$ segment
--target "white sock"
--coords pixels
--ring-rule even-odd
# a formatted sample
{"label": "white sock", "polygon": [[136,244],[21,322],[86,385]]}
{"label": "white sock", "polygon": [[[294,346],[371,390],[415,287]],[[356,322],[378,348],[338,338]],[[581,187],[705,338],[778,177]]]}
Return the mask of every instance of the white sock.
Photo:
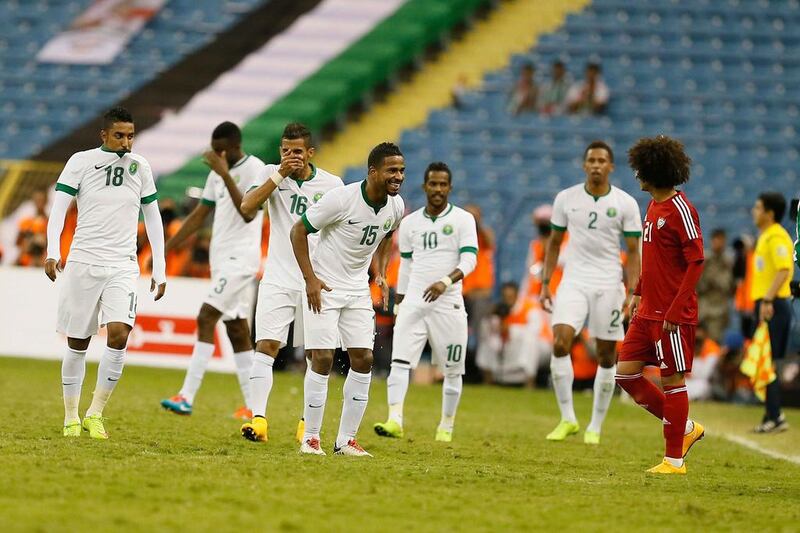
{"label": "white sock", "polygon": [[393,420],[401,426],[403,425],[403,411],[404,401],[409,384],[409,379],[410,369],[403,367],[392,365],[390,373],[387,379],[387,394],[389,409],[389,420]]}
{"label": "white sock", "polygon": [[265,417],[269,396],[273,383],[273,370],[274,360],[271,356],[259,352],[255,352],[249,379],[249,389],[250,407],[253,412],[253,416],[260,416]]}
{"label": "white sock", "polygon": [[678,468],[682,466],[684,462],[683,458],[675,458],[665,457],[665,460],[668,462],[673,466],[678,467]]}
{"label": "white sock", "polygon": [[99,365],[96,386],[90,406],[86,413],[86,416],[101,415],[108,400],[122,374],[126,349],[117,350],[106,346],[105,350],[101,358]]}
{"label": "white sock", "polygon": [[615,388],[615,383],[616,365],[609,368],[598,367],[594,381],[593,390],[593,402],[592,419],[586,431],[601,433],[602,424],[608,411],[610,403],[613,397]]}
{"label": "white sock", "polygon": [[[304,376],[304,384],[309,378],[310,372],[312,372],[311,365],[311,361],[310,359],[306,359],[307,364]],[[304,411],[305,405],[304,403],[301,407],[301,411],[300,418],[301,420],[305,420],[305,416]]]}
{"label": "white sock", "polygon": [[304,386],[304,410],[305,430],[303,440],[305,441],[313,437],[319,439],[326,401],[327,397],[329,376],[316,373],[313,370],[309,369],[306,375]]}
{"label": "white sock", "polygon": [[245,405],[247,408],[251,408],[250,395],[250,377],[253,364],[254,351],[252,349],[245,351],[233,353],[237,376],[242,393]]}
{"label": "white sock", "polygon": [[200,341],[197,341],[194,346],[192,354],[183,385],[179,393],[191,406],[194,402],[195,396],[201,385],[208,363],[212,356],[215,348],[214,344]]}
{"label": "white sock", "polygon": [[367,406],[368,400],[371,377],[371,372],[365,373],[360,373],[350,369],[344,384],[343,389],[344,401],[336,443],[337,447],[345,446],[350,440],[355,438]]}
{"label": "white sock", "polygon": [[78,413],[83,380],[85,375],[85,362],[86,350],[80,351],[68,348],[66,353],[62,361],[62,380],[63,396],[65,412],[65,424],[81,420]]}
{"label": "white sock", "polygon": [[571,359],[569,355],[562,357],[557,357],[553,354],[550,365],[552,381],[561,414],[561,419],[565,421],[576,423],[577,419],[574,412],[572,390],[574,375]]}
{"label": "white sock", "polygon": [[439,425],[439,429],[444,429],[449,431],[453,430],[455,416],[463,388],[463,380],[461,375],[451,376],[445,375],[443,385],[442,408],[442,417]]}
{"label": "white sock", "polygon": [[694,424],[692,420],[688,419],[687,420],[685,427],[685,433],[683,434],[687,435],[692,432],[694,428]]}

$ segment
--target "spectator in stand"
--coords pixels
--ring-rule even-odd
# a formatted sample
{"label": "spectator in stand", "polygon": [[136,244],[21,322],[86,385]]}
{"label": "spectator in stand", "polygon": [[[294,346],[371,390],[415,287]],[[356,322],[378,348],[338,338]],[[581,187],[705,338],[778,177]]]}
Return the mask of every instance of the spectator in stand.
{"label": "spectator in stand", "polygon": [[47,207],[48,203],[48,193],[46,189],[37,189],[32,194],[31,199],[34,210],[32,214],[21,219],[18,226],[19,230],[16,244],[19,249],[19,253],[17,261],[17,265],[22,266],[39,266],[36,259],[40,252],[34,238],[38,235],[44,236],[46,241],[46,231],[48,219]]}
{"label": "spectator in stand", "polygon": [[530,63],[526,63],[521,68],[519,77],[516,82],[510,96],[508,107],[508,112],[513,115],[518,115],[524,112],[530,112],[536,110],[538,94],[539,91],[534,78],[535,72],[534,66]]}
{"label": "spectator in stand", "polygon": [[719,343],[729,324],[731,303],[735,288],[733,273],[733,264],[726,252],[726,234],[724,229],[719,228],[714,230],[711,235],[711,250],[705,253],[704,270],[696,289],[698,294],[699,306],[699,321],[710,339]]}
{"label": "spectator in stand", "polygon": [[[534,209],[531,216],[533,224],[537,231],[537,238],[531,241],[526,262],[526,274],[522,284],[521,295],[526,298],[532,298],[538,300],[541,289],[541,276],[543,268],[547,243],[552,231],[550,221],[552,214],[552,206],[548,204],[542,204]],[[558,263],[550,281],[550,288],[551,294],[555,295],[563,273],[563,263],[565,256],[564,252],[569,234],[565,234]]]}
{"label": "spectator in stand", "polygon": [[494,285],[494,261],[495,239],[494,232],[483,224],[480,209],[476,204],[468,204],[463,208],[475,218],[477,229],[479,251],[477,255],[477,264],[473,272],[464,278],[462,287],[468,319],[470,338],[468,345],[469,349],[474,349],[477,339],[477,335],[482,319],[491,308],[492,304],[492,292]]}
{"label": "spectator in stand", "polygon": [[464,104],[464,97],[468,89],[467,86],[467,75],[462,73],[458,77],[456,82],[451,92],[451,102],[453,107],[460,110]]}
{"label": "spectator in stand", "polygon": [[733,243],[734,257],[732,270],[735,286],[734,306],[739,318],[741,335],[746,339],[751,339],[755,329],[754,303],[751,297],[751,290],[753,274],[753,250],[754,242],[752,236],[744,234],[737,238]]}
{"label": "spectator in stand", "polygon": [[571,81],[563,62],[557,60],[552,65],[552,79],[544,85],[540,92],[539,103],[539,109],[541,113],[548,115],[561,115],[566,111],[566,107],[565,103],[567,94],[571,84]]}
{"label": "spectator in stand", "polygon": [[183,272],[180,275],[191,277],[210,278],[210,266],[209,262],[210,254],[210,241],[211,233],[210,229],[204,229],[197,232],[194,244],[191,251],[191,256],[184,266]]}
{"label": "spectator in stand", "polygon": [[[759,232],[754,254],[754,271],[751,296],[755,303],[755,312],[759,322],[767,321],[773,364],[777,367],[787,351],[792,318],[792,311],[790,301],[790,282],[794,269],[793,254],[794,244],[788,233],[780,224],[787,207],[786,198],[779,192],[762,192],[752,208],[753,221]],[[758,433],[770,433],[783,431],[789,428],[781,409],[780,390],[780,380],[776,379],[766,386],[766,412],[761,423],[753,430]]]}
{"label": "spectator in stand", "polygon": [[568,111],[575,114],[588,114],[595,115],[604,113],[607,107],[610,96],[609,90],[601,76],[601,68],[599,64],[595,63],[589,63],[586,67],[584,80],[574,83],[570,88],[566,97],[566,103]]}

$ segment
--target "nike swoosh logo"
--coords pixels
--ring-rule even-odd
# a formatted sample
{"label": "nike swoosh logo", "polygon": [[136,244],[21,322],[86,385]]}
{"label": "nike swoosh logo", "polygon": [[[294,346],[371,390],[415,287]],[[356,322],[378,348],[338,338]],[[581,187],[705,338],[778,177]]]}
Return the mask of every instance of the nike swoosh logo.
{"label": "nike swoosh logo", "polygon": [[369,400],[367,399],[361,399],[354,397],[352,397],[352,400],[360,402],[366,402]]}
{"label": "nike swoosh logo", "polygon": [[97,170],[108,167],[111,164],[102,164],[100,165],[95,165],[94,169],[95,168]]}
{"label": "nike swoosh logo", "polygon": [[110,381],[114,382],[118,381],[119,378],[115,379],[113,379],[109,377],[108,379],[107,377],[108,381]]}
{"label": "nike swoosh logo", "polygon": [[311,408],[319,408],[323,407],[324,404],[316,405],[316,406],[309,404],[308,403],[308,407]]}
{"label": "nike swoosh logo", "polygon": [[358,224],[360,223],[358,221],[348,220],[347,223],[351,225]]}
{"label": "nike swoosh logo", "polygon": [[291,191],[291,189],[287,188],[278,188],[279,191]]}

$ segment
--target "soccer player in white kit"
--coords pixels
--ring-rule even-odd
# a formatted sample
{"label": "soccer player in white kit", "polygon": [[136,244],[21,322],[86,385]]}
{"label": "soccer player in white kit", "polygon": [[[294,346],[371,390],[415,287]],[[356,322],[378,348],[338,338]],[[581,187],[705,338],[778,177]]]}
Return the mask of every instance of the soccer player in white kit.
{"label": "soccer player in white kit", "polygon": [[[266,412],[273,381],[273,365],[280,349],[287,345],[290,326],[294,322],[294,346],[302,345],[304,294],[304,282],[290,243],[289,235],[292,227],[307,210],[332,190],[343,186],[342,179],[315,166],[310,161],[314,154],[311,134],[307,127],[298,123],[290,123],[284,129],[280,145],[281,165],[266,165],[256,185],[245,196],[242,205],[246,213],[254,213],[265,204],[270,218],[270,234],[269,249],[262,279],[259,286],[256,313],[256,350],[250,374],[250,389],[252,420],[241,427],[241,434],[248,440],[264,442],[269,438]],[[303,423],[301,419],[298,429],[298,440],[302,437]]]}
{"label": "soccer player in white kit", "polygon": [[182,387],[177,395],[161,401],[162,407],[177,414],[190,415],[193,410],[194,401],[215,348],[214,333],[217,322],[222,319],[232,346],[238,380],[245,404],[234,413],[235,418],[249,419],[249,375],[253,357],[253,349],[248,322],[254,301],[257,274],[260,266],[261,239],[263,215],[260,211],[245,214],[241,208],[243,194],[257,181],[265,165],[259,158],[244,153],[241,148],[242,138],[240,128],[232,122],[223,122],[214,129],[211,136],[211,149],[204,154],[204,161],[211,168],[199,203],[185,220],[176,234],[166,242],[167,252],[177,247],[187,238],[201,228],[208,214],[214,210],[210,250],[211,284],[197,317],[198,338],[194,345],[192,354]]}
{"label": "soccer player in white kit", "polygon": [[[153,265],[151,291],[156,290],[155,301],[163,297],[166,287],[163,227],[157,201],[157,192],[149,163],[140,155],[131,153],[134,135],[133,117],[125,108],[115,107],[104,113],[101,133],[102,147],[75,153],[68,161],[57,182],[47,230],[48,246],[45,273],[54,282],[61,269],[60,240],[68,207],[74,196],[77,202],[78,222],[66,265],[61,276],[58,309],[57,330],[67,336],[68,348],[62,363],[62,380],[65,415],[63,436],[80,437],[82,427],[94,439],[108,439],[103,420],[103,410],[122,373],[127,340],[136,318],[138,265],[136,253],[137,230],[140,208],[143,212],[147,235],[152,249]],[[78,412],[82,385],[85,374],[85,356],[92,337],[98,332],[99,325],[107,326],[107,345],[100,361],[93,399],[81,423]]]}
{"label": "soccer player in white kit", "polygon": [[[384,278],[391,251],[391,237],[404,213],[404,202],[398,194],[404,178],[405,164],[401,150],[392,143],[381,143],[372,150],[368,158],[368,174],[366,179],[331,191],[307,211],[291,231],[292,246],[305,282],[308,306],[304,311],[304,327],[305,347],[312,352],[312,369],[307,372],[304,385],[305,427],[300,453],[325,455],[320,446],[320,432],[327,395],[328,381],[335,349],[341,345],[347,350],[351,366],[343,387],[344,402],[333,454],[355,456],[372,456],[356,442],[356,435],[367,405],[371,374],[375,328],[375,315],[370,294],[368,270],[375,254],[375,283],[382,288],[384,308],[388,307],[388,286]],[[320,237],[312,258],[309,253],[308,236],[319,231]]]}
{"label": "soccer player in white kit", "polygon": [[[624,338],[623,320],[640,273],[639,239],[643,229],[638,205],[633,197],[609,183],[609,175],[614,169],[612,149],[603,141],[593,141],[585,150],[583,167],[586,177],[584,182],[564,190],[556,196],[551,220],[552,234],[547,245],[540,298],[545,311],[552,312],[553,337],[553,355],[551,359],[551,376],[561,414],[561,420],[555,429],[547,435],[547,440],[560,441],[580,430],[573,406],[572,390],[574,375],[570,354],[574,338],[579,334],[588,318],[589,336],[595,339],[599,366],[595,375],[592,419],[584,434],[584,443],[599,444],[601,427],[614,393],[616,364],[616,343]],[[565,250],[564,271],[555,301],[551,301],[549,282],[559,258],[560,250],[566,230],[571,234]],[[627,249],[627,281],[629,289],[626,298],[619,244],[624,238]]]}
{"label": "soccer player in white kit", "polygon": [[398,313],[394,329],[391,371],[387,381],[389,417],[385,423],[376,423],[373,428],[378,435],[399,438],[403,436],[403,406],[408,387],[410,370],[417,367],[426,342],[430,342],[433,358],[444,375],[441,419],[435,435],[435,441],[451,442],[455,416],[462,390],[468,332],[467,316],[464,305],[461,280],[476,268],[478,245],[476,222],[472,214],[447,202],[451,187],[452,172],[444,162],[433,162],[425,170],[423,187],[427,198],[427,205],[404,218],[399,227],[399,246],[401,257],[397,289]]}

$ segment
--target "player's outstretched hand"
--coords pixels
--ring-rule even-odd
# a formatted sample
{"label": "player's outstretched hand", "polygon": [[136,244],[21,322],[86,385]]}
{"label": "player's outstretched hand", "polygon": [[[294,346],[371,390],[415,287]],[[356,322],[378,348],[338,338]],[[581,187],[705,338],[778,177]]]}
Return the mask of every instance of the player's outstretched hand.
{"label": "player's outstretched hand", "polygon": [[387,312],[389,308],[389,301],[390,289],[388,284],[383,276],[379,275],[374,278],[374,283],[380,287],[382,295],[382,309]]}
{"label": "player's outstretched hand", "polygon": [[219,175],[226,173],[229,169],[224,150],[221,154],[217,154],[214,150],[207,150],[203,155],[203,162]]}
{"label": "player's outstretched hand", "polygon": [[635,295],[631,299],[627,306],[626,310],[626,314],[629,319],[632,319],[636,313],[640,304],[641,296]]}
{"label": "player's outstretched hand", "polygon": [[154,301],[157,301],[163,297],[165,293],[166,287],[166,282],[156,285],[155,279],[151,279],[151,283],[150,292],[155,292],[157,287],[157,291],[154,298]]}
{"label": "player's outstretched hand", "polygon": [[430,303],[436,300],[445,292],[447,288],[443,282],[437,281],[425,289],[423,296],[425,301]]}
{"label": "player's outstretched hand", "polygon": [[61,266],[60,261],[55,259],[50,258],[46,260],[45,265],[45,272],[47,276],[51,281],[55,282],[57,277],[57,273],[63,270]]}
{"label": "player's outstretched hand", "polygon": [[294,174],[305,166],[302,158],[289,154],[281,155],[281,163],[278,171],[284,178]]}
{"label": "player's outstretched hand", "polygon": [[332,289],[326,285],[323,281],[318,278],[314,277],[306,282],[306,290],[309,309],[316,314],[321,313],[321,291],[324,290],[330,292]]}
{"label": "player's outstretched hand", "polygon": [[552,298],[550,293],[549,284],[543,284],[540,293],[540,302],[545,312],[552,313]]}

